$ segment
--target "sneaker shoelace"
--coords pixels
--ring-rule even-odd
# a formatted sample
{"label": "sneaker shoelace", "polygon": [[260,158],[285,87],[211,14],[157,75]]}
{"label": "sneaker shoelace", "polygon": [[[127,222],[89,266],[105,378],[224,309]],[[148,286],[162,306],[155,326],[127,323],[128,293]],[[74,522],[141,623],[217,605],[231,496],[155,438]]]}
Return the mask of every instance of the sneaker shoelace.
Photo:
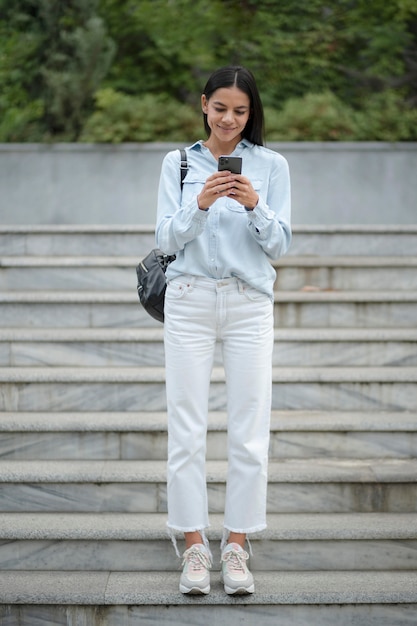
{"label": "sneaker shoelace", "polygon": [[222,559],[227,565],[231,572],[237,573],[238,572],[245,573],[246,569],[245,561],[250,557],[246,551],[238,551],[231,549],[222,555]]}
{"label": "sneaker shoelace", "polygon": [[183,566],[187,563],[191,571],[196,572],[200,571],[204,568],[205,570],[210,569],[211,565],[210,558],[203,552],[198,549],[192,547],[184,552],[183,559]]}

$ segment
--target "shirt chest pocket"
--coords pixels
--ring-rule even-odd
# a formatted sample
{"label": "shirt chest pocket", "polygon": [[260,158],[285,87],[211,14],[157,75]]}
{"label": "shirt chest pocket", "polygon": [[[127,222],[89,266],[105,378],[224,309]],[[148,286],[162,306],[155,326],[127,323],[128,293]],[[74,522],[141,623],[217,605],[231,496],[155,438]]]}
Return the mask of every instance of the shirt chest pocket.
{"label": "shirt chest pocket", "polygon": [[[226,200],[226,209],[236,212],[245,213],[247,212],[244,206],[229,196]],[[260,191],[262,184],[260,180],[252,180],[251,182],[254,189],[260,196]]]}
{"label": "shirt chest pocket", "polygon": [[203,176],[196,173],[188,173],[184,180],[182,192],[182,204],[186,204],[198,195],[201,191],[205,183],[205,180]]}

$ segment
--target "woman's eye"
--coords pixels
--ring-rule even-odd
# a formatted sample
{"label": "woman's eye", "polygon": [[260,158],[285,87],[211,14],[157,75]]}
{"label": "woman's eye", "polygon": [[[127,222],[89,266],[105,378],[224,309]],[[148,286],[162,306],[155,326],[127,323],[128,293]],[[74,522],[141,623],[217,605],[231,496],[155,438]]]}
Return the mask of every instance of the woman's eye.
{"label": "woman's eye", "polygon": [[[235,110],[234,115],[241,116],[245,114],[245,111],[236,111]],[[215,111],[221,114],[221,113],[225,113],[226,111],[225,109],[215,108]]]}

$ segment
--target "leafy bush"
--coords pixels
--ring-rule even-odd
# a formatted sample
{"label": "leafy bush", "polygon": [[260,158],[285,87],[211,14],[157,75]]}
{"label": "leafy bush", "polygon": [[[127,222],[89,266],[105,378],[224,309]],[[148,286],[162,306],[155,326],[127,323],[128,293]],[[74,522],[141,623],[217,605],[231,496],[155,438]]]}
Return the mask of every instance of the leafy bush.
{"label": "leafy bush", "polygon": [[76,141],[86,118],[92,112],[93,96],[110,67],[115,51],[115,43],[108,37],[105,22],[97,14],[98,0],[68,0],[64,2],[51,2],[47,0],[16,0],[12,2],[0,1],[0,39],[1,43],[0,62],[0,138],[4,141]]}
{"label": "leafy bush", "polygon": [[400,141],[417,141],[417,109],[408,107],[395,91],[386,91],[378,93],[369,98],[363,110],[357,113],[357,122],[358,126],[355,140],[367,140],[393,142]]}
{"label": "leafy bush", "polygon": [[[200,136],[203,126],[197,121],[200,91],[214,68],[231,63],[245,65],[254,71],[267,111],[268,139],[303,141],[372,140],[407,141],[416,139],[417,82],[416,78],[417,38],[417,9],[415,0],[376,0],[372,2],[343,0],[333,3],[322,0],[275,2],[268,0],[75,0],[62,2],[47,0],[0,0],[0,141],[78,141],[81,133],[98,141],[187,140]],[[100,88],[97,103],[101,105],[94,108],[94,96]]]}
{"label": "leafy bush", "polygon": [[189,106],[178,102],[163,95],[146,94],[142,97],[125,95],[108,88],[97,91],[96,97],[96,110],[86,122],[80,140],[86,142],[107,142],[111,143],[130,142],[175,141],[193,141],[201,134],[203,126],[200,116]]}
{"label": "leafy bush", "polygon": [[92,109],[93,96],[105,75],[110,64],[114,51],[114,44],[106,35],[106,29],[101,19],[96,16],[92,16],[79,27],[60,33],[59,46],[51,47],[48,53],[48,58],[41,68],[40,74],[44,83],[44,96],[46,111],[47,128],[53,134],[62,135],[68,140],[77,140],[80,131],[87,116]]}
{"label": "leafy bush", "polygon": [[342,102],[332,93],[328,91],[322,94],[308,94],[301,98],[292,98],[286,101],[281,111],[276,111],[266,108],[265,113],[267,137],[271,141],[329,141],[352,140],[356,133],[357,124],[353,110]]}
{"label": "leafy bush", "polygon": [[392,90],[375,94],[366,101],[365,105],[359,111],[345,104],[332,93],[328,91],[321,94],[308,94],[301,98],[288,99],[280,112],[266,107],[265,114],[268,141],[384,141],[388,142],[417,140],[417,109],[407,107],[402,98]]}
{"label": "leafy bush", "polygon": [[28,103],[25,107],[10,106],[5,110],[3,115],[0,119],[0,142],[40,142],[44,141],[44,136],[40,126],[40,121],[43,117],[44,111],[43,103],[38,100]]}

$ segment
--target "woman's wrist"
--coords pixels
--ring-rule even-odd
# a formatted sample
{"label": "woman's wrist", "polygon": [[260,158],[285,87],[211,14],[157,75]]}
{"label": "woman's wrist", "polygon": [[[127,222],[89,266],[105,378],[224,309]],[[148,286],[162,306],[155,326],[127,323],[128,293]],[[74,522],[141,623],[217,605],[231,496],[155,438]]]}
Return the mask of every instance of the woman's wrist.
{"label": "woman's wrist", "polygon": [[259,196],[257,196],[256,200],[253,205],[252,207],[250,202],[248,205],[244,205],[244,208],[248,211],[253,211],[256,207],[258,203],[259,199]]}
{"label": "woman's wrist", "polygon": [[210,207],[207,207],[205,208],[200,205],[200,196],[197,196],[197,203],[199,210],[204,211],[208,211]]}

